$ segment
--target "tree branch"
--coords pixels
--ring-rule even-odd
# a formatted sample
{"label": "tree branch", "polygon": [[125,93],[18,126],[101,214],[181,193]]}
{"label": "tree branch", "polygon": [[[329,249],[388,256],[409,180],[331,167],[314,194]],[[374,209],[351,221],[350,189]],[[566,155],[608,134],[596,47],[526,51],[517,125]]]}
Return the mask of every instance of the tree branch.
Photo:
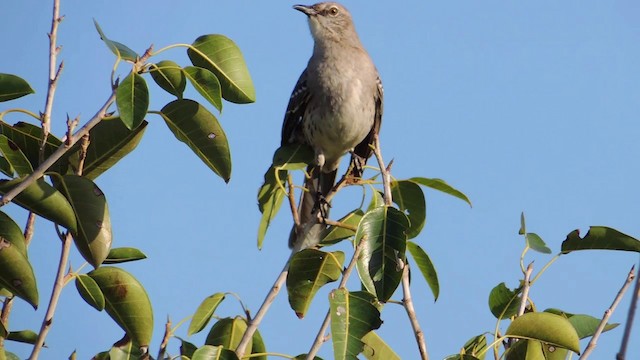
{"label": "tree branch", "polygon": [[599,337],[607,324],[609,319],[615,310],[617,306],[621,300],[624,294],[634,279],[635,266],[632,267],[623,285],[609,308],[605,312],[603,317],[596,331],[592,337],[588,345],[583,353],[579,359],[582,360],[587,359],[596,346]]}
{"label": "tree branch", "polygon": [[523,289],[521,301],[520,306],[518,312],[518,316],[519,316],[523,315],[526,308],[527,301],[531,283],[530,280],[532,274],[533,268],[533,262],[526,267]]}
{"label": "tree branch", "polygon": [[640,267],[636,276],[633,294],[630,304],[626,322],[625,327],[623,338],[620,349],[616,357],[617,360],[625,360],[626,356],[626,352],[629,340],[637,306],[638,302],[640,299]]}

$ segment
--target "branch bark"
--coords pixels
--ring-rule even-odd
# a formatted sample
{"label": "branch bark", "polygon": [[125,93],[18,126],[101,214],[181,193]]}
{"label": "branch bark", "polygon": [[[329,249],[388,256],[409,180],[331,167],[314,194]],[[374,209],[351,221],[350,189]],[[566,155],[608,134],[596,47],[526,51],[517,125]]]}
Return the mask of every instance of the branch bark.
{"label": "branch bark", "polygon": [[640,299],[640,266],[636,275],[635,283],[634,287],[633,296],[630,302],[625,329],[620,349],[616,357],[616,360],[625,360],[626,356],[626,352],[633,324],[637,306]]}

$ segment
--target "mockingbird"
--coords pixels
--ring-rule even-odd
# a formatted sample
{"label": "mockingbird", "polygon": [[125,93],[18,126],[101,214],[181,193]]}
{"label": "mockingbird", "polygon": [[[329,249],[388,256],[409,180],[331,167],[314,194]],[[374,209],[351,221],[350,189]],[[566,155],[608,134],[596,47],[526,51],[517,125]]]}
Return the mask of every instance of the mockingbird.
{"label": "mockingbird", "polygon": [[307,168],[310,177],[304,182],[308,191],[303,192],[299,208],[300,227],[294,226],[289,237],[289,247],[303,249],[317,245],[326,226],[318,221],[315,210],[321,209],[322,216],[327,216],[328,204],[324,203],[322,195],[328,193],[334,185],[340,160],[347,152],[351,152],[356,169],[352,174],[360,178],[365,162],[372,154],[370,146],[379,131],[383,109],[383,88],[376,68],[361,42],[355,30],[351,15],[345,7],[331,1],[310,6],[296,5],[293,8],[306,14],[314,43],[313,53],[306,68],[302,73],[293,90],[284,119],[281,144],[307,144],[315,151],[315,163]]}

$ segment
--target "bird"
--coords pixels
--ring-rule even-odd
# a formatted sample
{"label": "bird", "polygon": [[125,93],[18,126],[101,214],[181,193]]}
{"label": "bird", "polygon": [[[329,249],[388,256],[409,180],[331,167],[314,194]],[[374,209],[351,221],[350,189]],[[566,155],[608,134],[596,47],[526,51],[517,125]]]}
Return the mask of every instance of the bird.
{"label": "bird", "polygon": [[[356,31],[351,14],[344,6],[335,2],[323,2],[312,5],[294,5],[293,9],[305,13],[314,43],[313,51],[306,68],[300,76],[292,92],[283,121],[281,145],[299,144],[308,146],[314,151],[314,162],[308,166],[305,186],[307,191],[303,191],[298,209],[300,226],[294,225],[289,237],[289,247],[297,251],[318,245],[326,225],[322,220],[328,216],[329,204],[322,198],[334,187],[338,168],[342,157],[350,152],[354,167],[351,174],[356,178],[361,177],[364,166],[371,155],[375,137],[380,131],[383,109],[383,88],[378,71],[370,56],[363,46]],[[318,209],[321,215],[319,220]]]}

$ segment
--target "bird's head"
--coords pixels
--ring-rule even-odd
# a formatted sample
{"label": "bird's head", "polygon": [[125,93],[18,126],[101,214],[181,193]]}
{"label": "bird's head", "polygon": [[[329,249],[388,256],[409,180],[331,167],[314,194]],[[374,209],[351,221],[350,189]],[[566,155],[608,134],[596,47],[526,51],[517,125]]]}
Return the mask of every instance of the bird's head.
{"label": "bird's head", "polygon": [[307,15],[311,32],[313,37],[316,42],[336,41],[341,42],[355,36],[357,40],[351,15],[345,7],[335,2],[322,2],[311,6],[301,5],[295,5],[293,8]]}

